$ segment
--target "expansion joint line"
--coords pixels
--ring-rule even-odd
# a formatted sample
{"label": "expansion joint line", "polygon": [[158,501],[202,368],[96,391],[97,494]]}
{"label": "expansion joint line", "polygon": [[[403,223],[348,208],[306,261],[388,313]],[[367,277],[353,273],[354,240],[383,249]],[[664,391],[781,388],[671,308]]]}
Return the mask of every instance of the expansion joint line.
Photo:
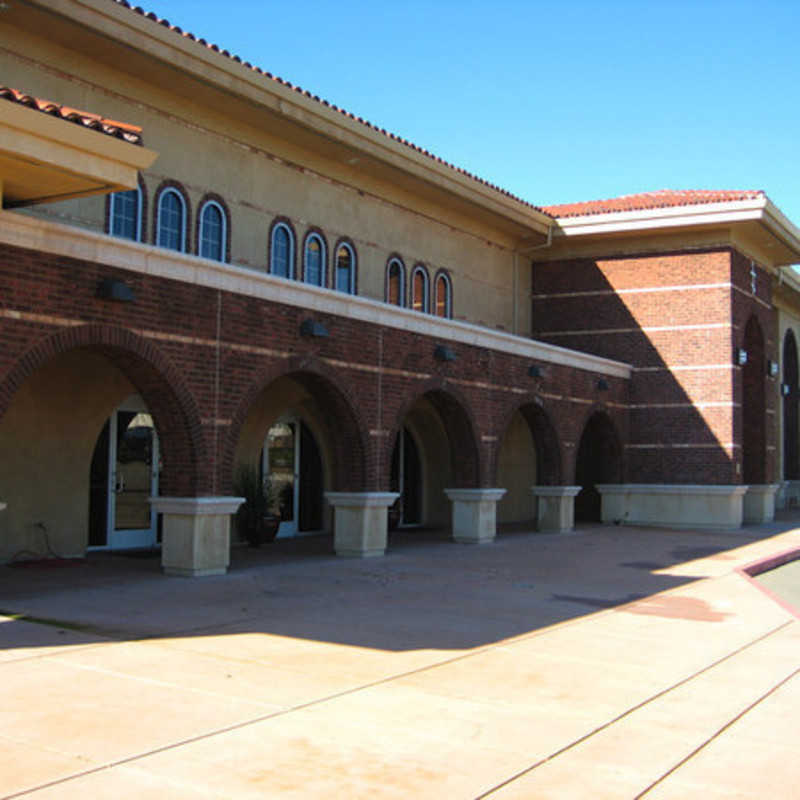
{"label": "expansion joint line", "polygon": [[[386,677],[276,711],[267,713],[158,747],[131,755],[103,764],[8,795],[2,796],[0,800],[12,800],[98,773],[118,767],[128,765],[146,758],[245,728],[298,711],[314,707],[404,678],[420,674],[469,659],[480,653],[495,649],[499,645],[493,644],[430,664]],[[527,639],[531,636],[524,636],[519,639]],[[537,633],[532,636],[541,635]]]}
{"label": "expansion joint line", "polygon": [[654,788],[692,759],[712,742],[775,692],[800,674],[800,667],[784,678],[736,715],[705,741],[688,754],[641,792],[635,796],[634,800],[645,797]]}
{"label": "expansion joint line", "polygon": [[[656,700],[743,652],[793,624],[795,620],[789,620],[713,662],[640,702],[595,729],[564,746],[474,798],[481,800],[508,786],[520,778],[531,773],[541,766],[571,750]],[[639,794],[637,798],[641,797],[680,765],[685,759]],[[715,736],[764,699],[763,696],[716,733]],[[764,698],[800,672],[800,668],[771,689]],[[691,758],[694,753],[686,757]]]}

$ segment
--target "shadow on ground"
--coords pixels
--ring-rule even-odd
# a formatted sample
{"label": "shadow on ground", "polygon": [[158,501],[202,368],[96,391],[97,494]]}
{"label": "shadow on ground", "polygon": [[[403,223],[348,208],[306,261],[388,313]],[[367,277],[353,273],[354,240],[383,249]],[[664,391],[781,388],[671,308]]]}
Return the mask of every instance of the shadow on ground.
{"label": "shadow on ground", "polygon": [[[0,648],[51,646],[107,638],[121,640],[262,632],[268,634],[393,651],[417,649],[457,650],[473,648],[640,599],[694,580],[690,577],[660,574],[659,570],[707,556],[725,560],[727,551],[796,527],[800,515],[770,525],[727,533],[585,526],[568,535],[531,534],[517,530],[502,532],[494,543],[481,546],[457,545],[442,531],[402,531],[392,534],[388,553],[383,559],[345,560],[332,555],[330,536],[278,541],[258,549],[234,549],[229,575],[197,579],[163,577],[158,553],[140,554],[136,557],[97,553],[71,564],[0,568],[0,611],[46,624],[28,626],[20,644],[18,625],[11,621],[0,624]],[[688,609],[695,617],[713,623],[716,618],[702,609]],[[659,603],[651,603],[643,613],[662,613]]]}

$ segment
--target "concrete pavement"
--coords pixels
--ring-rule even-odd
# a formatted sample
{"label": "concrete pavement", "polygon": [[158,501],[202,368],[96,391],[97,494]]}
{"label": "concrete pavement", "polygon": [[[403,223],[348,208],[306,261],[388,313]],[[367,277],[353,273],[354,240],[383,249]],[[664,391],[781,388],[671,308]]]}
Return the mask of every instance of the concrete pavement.
{"label": "concrete pavement", "polygon": [[800,751],[795,727],[800,707],[800,620],[740,571],[741,567],[800,546],[800,517],[723,534],[592,526],[564,536],[508,532],[486,547],[457,545],[436,533],[395,534],[387,558],[355,561],[334,558],[325,539],[278,543],[257,551],[236,551],[229,576],[200,579],[163,578],[158,559],[97,555],[78,565],[0,568],[0,675],[3,691],[0,731],[0,796],[46,798],[482,797],[557,798],[795,797],[800,779]]}

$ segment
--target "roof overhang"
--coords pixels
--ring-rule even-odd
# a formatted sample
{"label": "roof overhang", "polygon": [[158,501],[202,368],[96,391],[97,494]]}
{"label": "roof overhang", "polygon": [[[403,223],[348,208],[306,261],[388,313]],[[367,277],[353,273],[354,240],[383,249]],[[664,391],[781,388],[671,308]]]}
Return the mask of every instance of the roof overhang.
{"label": "roof overhang", "polygon": [[138,171],[149,167],[157,156],[155,152],[26,106],[4,101],[0,118],[0,190],[5,209],[136,188]]}
{"label": "roof overhang", "polygon": [[680,231],[709,232],[718,231],[725,232],[733,244],[749,245],[755,250],[766,255],[770,266],[776,268],[800,262],[800,231],[765,195],[750,199],[578,216],[558,219],[554,232],[554,243],[581,240],[618,240],[625,237],[672,233]]}

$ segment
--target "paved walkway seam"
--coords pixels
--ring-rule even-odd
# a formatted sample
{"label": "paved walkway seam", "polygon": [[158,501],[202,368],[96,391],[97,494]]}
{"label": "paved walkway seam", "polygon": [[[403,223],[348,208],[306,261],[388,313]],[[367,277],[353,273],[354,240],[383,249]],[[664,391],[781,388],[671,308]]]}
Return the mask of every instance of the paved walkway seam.
{"label": "paved walkway seam", "polygon": [[800,674],[800,667],[779,682],[726,723],[704,742],[693,750],[640,793],[635,796],[634,800],[639,800],[647,795],[653,789],[688,762],[717,738],[784,685]]}
{"label": "paved walkway seam", "polygon": [[[728,660],[779,632],[795,622],[790,620],[767,632],[675,683],[640,702],[598,727],[543,758],[481,794],[476,796],[475,800],[483,800],[522,777],[532,772],[539,767],[559,756],[571,750],[597,734],[605,730],[661,697],[666,695],[680,686],[684,685]],[[800,670],[797,670],[768,692],[753,705],[758,703],[786,682]],[[737,716],[738,718],[748,711],[749,707]],[[648,791],[656,785],[657,781],[644,791]],[[663,780],[669,772],[659,779]],[[722,732],[726,726],[724,726],[718,733]]]}

